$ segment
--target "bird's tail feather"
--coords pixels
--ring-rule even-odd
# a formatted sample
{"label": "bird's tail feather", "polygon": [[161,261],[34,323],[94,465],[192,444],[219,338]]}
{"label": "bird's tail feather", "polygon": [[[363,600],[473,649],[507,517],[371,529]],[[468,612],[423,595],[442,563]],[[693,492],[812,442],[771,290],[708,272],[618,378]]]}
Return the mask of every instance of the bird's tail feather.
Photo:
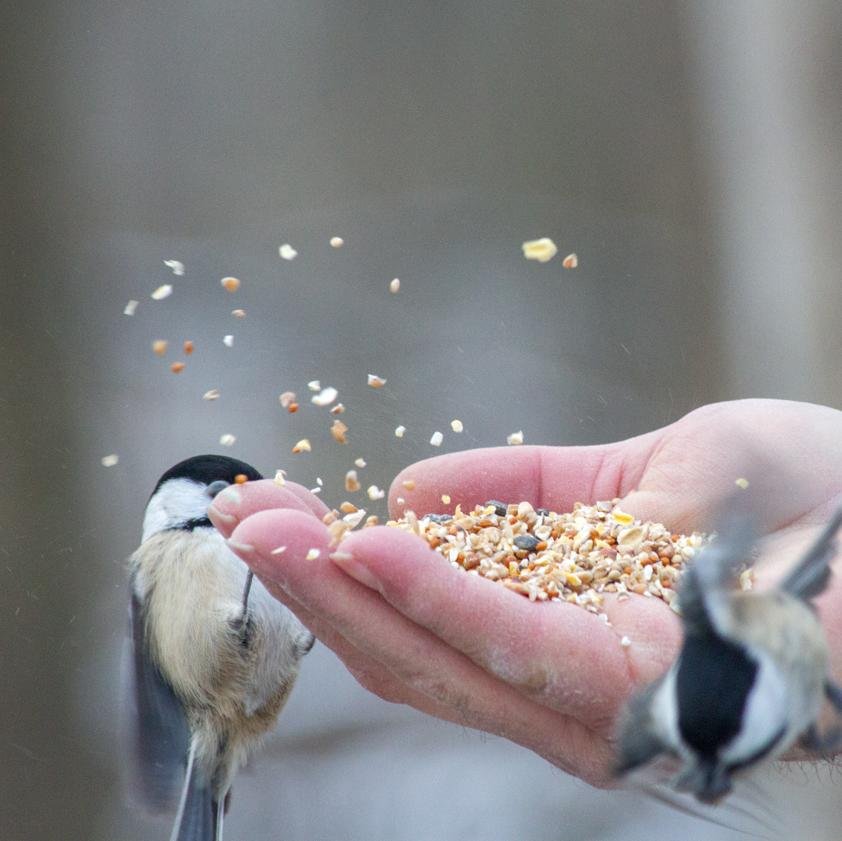
{"label": "bird's tail feather", "polygon": [[194,741],[189,753],[182,792],[177,813],[169,841],[216,841],[217,835],[216,831],[217,811],[209,782],[203,780],[202,775],[196,768],[195,763],[196,745]]}

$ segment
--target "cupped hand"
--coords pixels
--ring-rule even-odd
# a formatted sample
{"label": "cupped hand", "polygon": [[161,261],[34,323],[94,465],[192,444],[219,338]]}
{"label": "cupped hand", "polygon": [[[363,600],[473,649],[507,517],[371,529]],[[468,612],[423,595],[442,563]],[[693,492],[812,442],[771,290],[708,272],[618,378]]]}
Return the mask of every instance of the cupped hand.
{"label": "cupped hand", "polygon": [[[455,568],[417,536],[384,526],[355,531],[334,548],[321,518],[329,509],[301,486],[262,481],[223,491],[209,512],[213,522],[274,595],[338,655],[361,685],[388,701],[408,704],[428,714],[508,738],[594,785],[610,785],[614,753],[612,742],[617,715],[632,691],[664,672],[680,646],[680,621],[663,601],[634,595],[621,601],[607,593],[604,608],[608,621],[567,602],[533,602],[493,582]],[[494,498],[567,512],[575,503],[621,498],[621,507],[639,519],[659,521],[678,532],[712,529],[723,499],[735,490],[735,479],[746,477],[757,504],[763,554],[758,570],[761,586],[795,561],[842,498],[842,412],[815,405],[771,400],[748,400],[704,406],[665,428],[621,442],[589,447],[511,447],[468,451],[429,459],[407,468],[394,481],[390,495],[391,513],[442,511],[441,494],[467,508]],[[832,645],[834,674],[842,675],[842,586],[836,578],[818,604]],[[402,483],[414,479],[413,491]]]}

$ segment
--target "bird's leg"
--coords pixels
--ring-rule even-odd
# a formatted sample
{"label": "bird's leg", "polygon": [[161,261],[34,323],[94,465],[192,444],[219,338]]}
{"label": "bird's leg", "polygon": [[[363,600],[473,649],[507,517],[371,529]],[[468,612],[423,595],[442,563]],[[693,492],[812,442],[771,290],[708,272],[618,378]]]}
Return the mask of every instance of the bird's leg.
{"label": "bird's leg", "polygon": [[241,610],[240,616],[231,623],[235,631],[241,638],[241,644],[248,648],[250,636],[251,623],[249,618],[248,605],[250,591],[252,584],[254,575],[252,571],[248,571],[242,597]]}

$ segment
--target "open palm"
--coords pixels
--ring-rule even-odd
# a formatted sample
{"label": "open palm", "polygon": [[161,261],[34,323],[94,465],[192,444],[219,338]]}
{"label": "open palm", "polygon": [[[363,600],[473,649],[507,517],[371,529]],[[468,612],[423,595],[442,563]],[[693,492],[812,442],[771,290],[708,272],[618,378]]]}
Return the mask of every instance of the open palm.
{"label": "open palm", "polygon": [[[534,603],[492,582],[454,568],[419,537],[381,526],[351,534],[334,553],[321,517],[328,509],[301,486],[258,482],[218,495],[210,513],[214,523],[278,599],[287,605],[344,663],[362,685],[388,701],[405,703],[443,719],[500,735],[531,749],[559,767],[595,785],[608,785],[614,756],[612,738],[618,712],[634,689],[662,674],[680,646],[680,622],[663,601],[636,596],[620,601],[608,594],[603,608],[611,624],[571,603]],[[394,481],[390,498],[393,514],[405,507],[420,513],[441,510],[441,494],[466,507],[492,498],[567,511],[575,501],[591,502],[621,497],[621,507],[638,518],[664,522],[672,531],[710,530],[724,497],[733,491],[736,477],[746,477],[759,500],[760,533],[765,537],[759,578],[770,579],[795,560],[842,498],[842,412],[815,405],[766,400],[748,400],[707,406],[662,429],[619,443],[588,447],[529,447],[482,449],[437,457],[408,467]],[[835,583],[818,603],[832,645],[834,672],[842,674],[842,585]],[[401,483],[409,477],[416,482],[411,493]],[[317,559],[304,560],[313,548],[321,550]],[[619,645],[623,635],[632,640],[629,648]]]}

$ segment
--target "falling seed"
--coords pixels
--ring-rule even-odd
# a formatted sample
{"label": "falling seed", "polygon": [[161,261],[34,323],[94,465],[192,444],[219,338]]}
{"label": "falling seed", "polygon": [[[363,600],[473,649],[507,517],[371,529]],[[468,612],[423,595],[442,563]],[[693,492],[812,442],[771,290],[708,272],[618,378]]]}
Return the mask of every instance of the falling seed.
{"label": "falling seed", "polygon": [[314,380],[307,383],[308,389],[314,392],[319,392],[321,389],[321,385],[319,380]]}
{"label": "falling seed", "polygon": [[545,263],[552,259],[557,254],[557,248],[554,242],[548,238],[541,238],[531,241],[527,241],[522,244],[523,255],[528,260],[537,260],[538,262]]}
{"label": "falling seed", "polygon": [[362,457],[355,459],[354,463],[356,467],[360,468],[361,469],[366,467],[367,463]]}
{"label": "falling seed", "polygon": [[139,304],[140,303],[136,300],[133,299],[128,301],[122,313],[127,316],[132,316],[134,315]]}
{"label": "falling seed", "polygon": [[337,418],[333,423],[330,429],[331,434],[336,441],[341,444],[347,443],[346,432],[347,434],[348,429],[347,425]]}
{"label": "falling seed", "polygon": [[219,440],[220,445],[230,447],[234,445],[237,439],[233,434],[227,433],[221,436]]}
{"label": "falling seed", "polygon": [[318,406],[322,407],[330,405],[338,397],[338,391],[333,387],[327,387],[311,397],[311,402]]}
{"label": "falling seed", "polygon": [[450,495],[446,494],[442,494],[440,498],[442,503],[446,505],[448,505],[451,503],[451,499]]}
{"label": "falling seed", "polygon": [[621,646],[625,648],[630,647],[631,643],[631,641],[629,637],[625,635],[623,637],[622,635],[620,642]]}
{"label": "falling seed", "polygon": [[233,347],[234,339],[234,335],[228,334],[223,337],[223,342],[225,346],[229,348]]}
{"label": "falling seed", "polygon": [[366,515],[366,509],[358,509],[357,511],[346,515],[341,519],[353,529],[361,522]]}
{"label": "falling seed", "polygon": [[278,555],[282,554],[287,550],[287,546],[283,545],[277,547],[270,552],[271,555]]}
{"label": "falling seed", "polygon": [[246,317],[246,310],[238,308],[231,311],[231,315],[237,318],[241,319]]}
{"label": "falling seed", "polygon": [[285,260],[289,261],[295,259],[299,253],[289,244],[284,242],[278,249],[280,257]]}
{"label": "falling seed", "polygon": [[439,447],[443,441],[443,433],[439,431],[435,431],[432,436],[429,443],[435,447]]}
{"label": "falling seed", "polygon": [[397,294],[400,289],[401,282],[399,278],[395,278],[390,281],[389,287],[389,291],[393,294]]}
{"label": "falling seed", "polygon": [[345,476],[345,488],[347,492],[354,492],[359,491],[361,486],[357,474],[356,470],[348,470]]}
{"label": "falling seed", "polygon": [[183,344],[183,352],[187,355],[193,354],[194,349],[194,344],[192,340],[185,340]]}
{"label": "falling seed", "polygon": [[280,403],[283,408],[288,409],[290,405],[294,403],[296,399],[295,393],[291,391],[286,391],[279,395],[279,399]]}
{"label": "falling seed", "polygon": [[320,487],[322,487],[324,483],[321,477],[316,477],[316,484]]}
{"label": "falling seed", "polygon": [[152,294],[151,292],[151,298],[155,300],[162,300],[168,297],[172,294],[173,290],[172,285],[164,284],[156,289]]}
{"label": "falling seed", "polygon": [[416,481],[412,479],[402,480],[402,485],[406,490],[411,491],[415,489],[416,485]]}
{"label": "falling seed", "polygon": [[744,490],[748,488],[750,483],[746,478],[740,477],[735,480],[735,484],[740,488]]}
{"label": "falling seed", "polygon": [[330,239],[330,246],[337,249],[340,248],[344,245],[344,241],[341,237],[335,236]]}
{"label": "falling seed", "polygon": [[101,464],[105,467],[111,467],[116,465],[119,461],[119,456],[116,454],[110,454],[105,456],[101,460]]}
{"label": "falling seed", "polygon": [[171,372],[177,374],[182,372],[186,367],[185,363],[180,361],[176,361],[171,364],[170,368]]}
{"label": "falling seed", "polygon": [[322,491],[322,487],[317,486],[312,488],[311,489],[310,487],[309,492],[315,495],[320,494]]}
{"label": "falling seed", "polygon": [[164,356],[167,350],[168,344],[168,340],[159,339],[152,342],[152,349],[155,354],[159,356]]}
{"label": "falling seed", "polygon": [[563,268],[568,269],[574,269],[578,267],[578,258],[575,253],[571,253],[565,257],[562,263]]}
{"label": "falling seed", "polygon": [[330,409],[330,413],[334,415],[341,414],[345,412],[345,407],[343,403],[338,403]]}
{"label": "falling seed", "polygon": [[381,499],[385,496],[385,491],[379,488],[375,485],[372,485],[367,488],[367,494],[369,498],[373,501]]}
{"label": "falling seed", "polygon": [[183,276],[185,272],[184,264],[182,262],[175,260],[163,260],[164,265],[171,269],[174,275],[179,276]]}
{"label": "falling seed", "polygon": [[286,478],[285,480],[286,471],[282,469],[277,469],[275,473],[274,479],[274,483],[282,488],[286,483]]}
{"label": "falling seed", "polygon": [[339,505],[339,510],[343,513],[355,513],[359,508],[352,503],[348,501],[344,501]]}
{"label": "falling seed", "polygon": [[507,444],[513,446],[522,445],[524,441],[524,435],[522,430],[521,430],[507,436]]}
{"label": "falling seed", "polygon": [[248,480],[247,474],[239,473],[234,478],[234,483],[238,485],[245,484]]}
{"label": "falling seed", "polygon": [[292,402],[288,407],[288,413],[293,414],[297,412],[299,408],[299,404],[296,402]]}
{"label": "falling seed", "polygon": [[373,388],[382,388],[386,383],[386,379],[385,379],[373,374],[368,374],[368,385]]}
{"label": "falling seed", "polygon": [[452,420],[450,425],[452,430],[457,433],[461,433],[464,428],[463,423],[457,419]]}
{"label": "falling seed", "polygon": [[305,557],[306,560],[311,561],[317,559],[321,553],[319,549],[315,548],[310,548]]}
{"label": "falling seed", "polygon": [[221,285],[230,293],[234,293],[240,289],[241,282],[238,278],[229,276],[221,279]]}
{"label": "falling seed", "polygon": [[305,438],[297,442],[292,449],[292,453],[296,454],[304,452],[310,452],[312,448],[309,439]]}
{"label": "falling seed", "polygon": [[221,392],[219,388],[215,388],[209,390],[205,392],[203,396],[203,400],[210,401],[217,400],[221,396]]}
{"label": "falling seed", "polygon": [[400,425],[396,427],[394,433],[396,437],[401,438],[403,437],[406,430],[406,426]]}

